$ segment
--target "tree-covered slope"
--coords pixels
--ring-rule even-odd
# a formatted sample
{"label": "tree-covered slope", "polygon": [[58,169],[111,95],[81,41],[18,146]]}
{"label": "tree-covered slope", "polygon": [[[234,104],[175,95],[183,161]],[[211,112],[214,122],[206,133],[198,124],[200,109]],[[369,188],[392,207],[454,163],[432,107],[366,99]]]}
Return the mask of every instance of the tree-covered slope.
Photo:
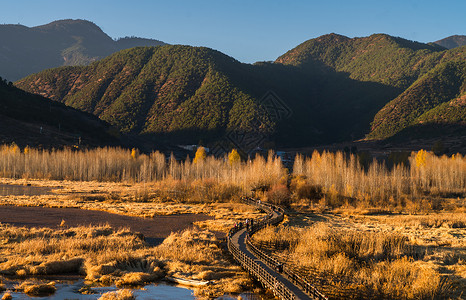
{"label": "tree-covered slope", "polygon": [[368,37],[356,38],[350,38],[335,34],[329,34],[305,42],[276,59],[277,63],[287,64],[310,68],[318,66],[325,68],[330,68],[336,71],[347,73],[349,78],[361,81],[372,81],[399,88],[405,89],[420,76],[442,61],[444,47],[428,45],[382,34],[375,34]]}
{"label": "tree-covered slope", "polygon": [[117,136],[118,131],[111,128],[109,124],[90,114],[69,107],[38,95],[30,94],[15,87],[10,83],[0,78],[0,143],[9,143],[14,142],[20,145],[25,146],[59,147],[65,145],[87,145],[100,146],[118,143]]}
{"label": "tree-covered slope", "polygon": [[464,124],[466,120],[464,113],[464,95],[466,92],[466,61],[460,62],[448,62],[439,65],[419,79],[411,86],[377,113],[372,124],[371,132],[368,136],[369,138],[382,139],[392,136],[409,127],[422,124],[423,125],[430,123],[445,124]]}
{"label": "tree-covered slope", "polygon": [[[422,120],[418,118],[428,111],[432,110],[425,118],[436,120],[436,114],[442,112],[434,108],[443,103],[450,101],[461,93],[461,86],[463,82],[463,64],[466,59],[466,47],[458,47],[454,49],[448,50],[438,45],[429,45],[381,34],[375,34],[368,37],[358,38],[348,38],[344,36],[333,34],[329,34],[303,43],[277,59],[275,63],[297,66],[303,69],[313,69],[317,68],[339,72],[358,82],[375,82],[398,89],[399,93],[393,100],[388,102],[375,116],[371,124],[371,129],[367,139],[383,139],[394,135],[410,126],[418,126]],[[443,107],[443,120],[454,124],[460,117],[459,108],[449,108],[447,113]],[[361,92],[362,98],[366,94]],[[374,101],[379,100],[374,97]]]}
{"label": "tree-covered slope", "polygon": [[[179,46],[141,47],[121,51],[88,66],[64,67],[44,71],[15,82],[18,87],[93,114],[118,127],[122,132],[150,137],[168,137],[170,141],[194,142],[224,138],[231,131],[255,132],[272,134],[272,140],[282,146],[302,146],[360,139],[370,132],[369,139],[387,138],[416,123],[421,115],[461,95],[461,66],[466,57],[466,46],[450,50],[379,34],[364,38],[351,39],[332,34],[303,43],[272,63],[243,64],[217,51],[201,47]],[[285,116],[273,116],[279,109]],[[265,95],[273,95],[272,104]]]}
{"label": "tree-covered slope", "polygon": [[21,78],[27,75],[41,71],[45,69],[66,65],[86,65],[120,50],[137,46],[152,46],[163,45],[164,43],[156,40],[133,38],[125,38],[115,41],[102,31],[98,26],[91,22],[83,20],[61,20],[44,25],[30,28],[22,25],[0,25],[0,38],[2,47],[0,47],[0,76],[13,81]]}
{"label": "tree-covered slope", "polygon": [[221,53],[207,48],[182,46],[165,46],[161,47],[140,47],[122,51],[85,67],[65,67],[48,70],[25,78],[16,83],[18,87],[37,93],[68,105],[96,115],[116,126],[124,133],[138,134],[151,133],[157,134],[190,131],[214,132],[220,130],[233,129],[250,130],[254,122],[259,121],[264,131],[271,130],[272,124],[252,97],[234,85],[225,73],[228,68],[232,69],[231,65],[241,67],[240,63]]}
{"label": "tree-covered slope", "polygon": [[[273,140],[280,145],[307,145],[362,137],[369,129],[369,124],[376,112],[398,94],[398,89],[377,83],[356,81],[336,72],[317,69],[306,70],[293,66],[271,63],[243,64],[217,51],[202,47],[168,46],[125,49],[87,67],[65,67],[43,71],[16,82],[18,87],[44,96],[96,115],[116,126],[123,132],[133,134],[178,136],[180,141],[196,141],[224,137],[226,132],[235,130],[273,134]],[[288,116],[270,116],[263,98],[270,90],[278,99],[271,109],[288,110]]]}

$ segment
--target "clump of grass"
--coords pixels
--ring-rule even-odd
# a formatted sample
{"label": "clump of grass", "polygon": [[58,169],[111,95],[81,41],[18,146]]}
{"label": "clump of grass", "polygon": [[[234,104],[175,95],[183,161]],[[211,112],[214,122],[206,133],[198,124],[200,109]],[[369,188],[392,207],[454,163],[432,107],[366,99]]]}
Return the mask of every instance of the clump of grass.
{"label": "clump of grass", "polygon": [[12,295],[8,292],[4,293],[1,299],[2,300],[11,300],[13,299]]}
{"label": "clump of grass", "polygon": [[236,292],[251,288],[252,282],[248,276],[239,266],[233,265],[226,258],[220,246],[220,242],[212,232],[200,230],[187,230],[177,233],[173,233],[165,239],[163,243],[154,249],[155,255],[166,263],[167,276],[201,280],[210,280],[213,282],[207,287],[195,288],[195,295],[198,297],[217,297],[221,296],[226,292]]}
{"label": "clump of grass", "polygon": [[160,278],[163,274],[160,262],[151,255],[151,250],[139,236],[132,233],[126,229],[115,230],[108,226],[82,227],[54,230],[46,228],[38,229],[19,228],[7,225],[1,225],[0,239],[6,239],[6,243],[0,246],[0,253],[7,259],[0,264],[0,273],[7,275],[14,275],[21,276],[65,274],[71,273],[86,275],[87,279],[99,281],[101,276],[111,274],[115,282],[127,273],[136,272],[146,272],[151,279]]}
{"label": "clump of grass", "polygon": [[113,292],[107,292],[102,295],[99,299],[100,300],[135,300],[136,298],[131,290],[127,289],[123,289]]}
{"label": "clump of grass", "polygon": [[26,294],[30,296],[38,297],[42,297],[49,296],[55,293],[56,289],[55,284],[55,282],[51,282],[46,284],[40,283],[35,283],[28,281],[26,281],[17,286],[16,289],[21,290]]}

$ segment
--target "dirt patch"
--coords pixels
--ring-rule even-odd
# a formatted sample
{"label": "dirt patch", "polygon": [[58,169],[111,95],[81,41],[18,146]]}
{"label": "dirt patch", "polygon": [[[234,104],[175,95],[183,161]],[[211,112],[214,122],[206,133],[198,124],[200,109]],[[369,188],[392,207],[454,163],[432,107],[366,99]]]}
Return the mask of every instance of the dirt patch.
{"label": "dirt patch", "polygon": [[59,228],[60,224],[71,227],[82,226],[108,224],[114,228],[127,227],[132,231],[142,233],[149,244],[154,245],[160,244],[171,232],[180,231],[194,226],[192,222],[211,220],[215,218],[202,214],[186,214],[162,216],[156,216],[153,218],[143,218],[119,215],[101,211],[84,210],[73,208],[24,207],[16,206],[0,206],[0,222],[10,224],[15,226]]}

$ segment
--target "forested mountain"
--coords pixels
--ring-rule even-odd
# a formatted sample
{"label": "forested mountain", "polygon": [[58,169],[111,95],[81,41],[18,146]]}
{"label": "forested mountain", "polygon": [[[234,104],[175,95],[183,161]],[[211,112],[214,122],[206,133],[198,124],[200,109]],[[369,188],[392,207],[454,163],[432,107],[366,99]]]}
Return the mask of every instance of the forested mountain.
{"label": "forested mountain", "polygon": [[[362,38],[350,38],[334,34],[329,34],[306,42],[287,52],[272,63],[243,64],[215,50],[200,47],[180,46],[143,47],[121,51],[85,67],[65,67],[43,71],[16,82],[19,87],[96,115],[116,126],[124,133],[160,138],[186,143],[219,139],[232,131],[251,132],[267,135],[279,146],[303,146],[364,138],[366,134],[369,139],[384,139],[421,124],[431,123],[464,126],[464,63],[466,55],[466,46],[448,50],[438,45],[429,45],[380,34]],[[276,98],[272,110],[286,111],[285,115],[274,115],[264,95],[271,95]]]}
{"label": "forested mountain", "polygon": [[115,145],[119,143],[118,138],[118,131],[111,128],[109,124],[90,114],[75,109],[41,96],[28,93],[17,88],[10,83],[0,78],[0,140],[1,144],[14,142],[22,146],[39,146],[48,148],[55,147],[60,147],[64,145],[73,145],[82,146],[89,145],[94,146]]}
{"label": "forested mountain", "polygon": [[452,125],[466,125],[466,102],[464,101],[466,96],[466,60],[459,62],[448,62],[440,64],[426,74],[422,76],[400,95],[389,103],[381,110],[377,113],[372,124],[371,132],[368,138],[384,138],[389,137],[406,129],[413,126]]}
{"label": "forested mountain", "polygon": [[433,42],[438,45],[439,45],[448,49],[452,49],[458,47],[465,46],[466,44],[466,36],[464,35],[455,35]]}
{"label": "forested mountain", "polygon": [[428,71],[444,60],[444,48],[439,46],[433,46],[390,36],[383,34],[375,34],[368,37],[358,38],[351,38],[334,34],[330,34],[306,41],[278,58],[275,62],[290,65],[299,66],[303,68],[329,68],[338,72],[346,73],[348,77],[355,80],[376,82],[402,89],[406,88],[420,76]]}
{"label": "forested mountain", "polygon": [[[254,132],[266,135],[270,133],[279,145],[301,145],[362,136],[368,129],[373,115],[386,103],[397,95],[397,89],[379,84],[355,81],[335,72],[310,71],[273,63],[243,64],[217,51],[208,48],[184,46],[163,46],[134,48],[122,51],[85,67],[65,67],[43,71],[16,82],[18,87],[44,96],[96,115],[116,126],[125,133],[163,136],[183,142],[196,142],[200,139],[211,140],[223,135],[228,131]],[[271,90],[279,97],[285,108],[290,110],[292,117],[282,118],[271,118],[261,104],[261,98]],[[334,90],[334,85],[341,87]]]}
{"label": "forested mountain", "polygon": [[17,80],[31,74],[50,68],[66,65],[86,65],[120,50],[137,46],[154,46],[161,45],[165,43],[155,40],[130,37],[120,39],[115,41],[102,31],[98,26],[91,22],[83,20],[61,20],[44,25],[29,28],[21,25],[0,25],[0,76],[12,81]]}
{"label": "forested mountain", "polygon": [[[464,64],[466,60],[466,47],[459,47],[451,50],[435,45],[429,45],[380,34],[376,34],[368,37],[351,39],[340,35],[332,34],[307,41],[278,58],[276,62],[289,65],[297,66],[304,69],[313,69],[317,68],[333,70],[345,74],[350,78],[360,81],[381,83],[398,89],[399,95],[377,113],[372,123],[370,132],[367,137],[371,139],[382,139],[390,137],[412,126],[431,125],[455,125],[464,126],[466,121],[464,117],[464,104],[460,101],[454,100],[462,97],[466,93]],[[456,105],[438,107],[451,100]],[[442,118],[436,115],[442,111]],[[447,126],[445,130],[449,130],[452,126]]]}

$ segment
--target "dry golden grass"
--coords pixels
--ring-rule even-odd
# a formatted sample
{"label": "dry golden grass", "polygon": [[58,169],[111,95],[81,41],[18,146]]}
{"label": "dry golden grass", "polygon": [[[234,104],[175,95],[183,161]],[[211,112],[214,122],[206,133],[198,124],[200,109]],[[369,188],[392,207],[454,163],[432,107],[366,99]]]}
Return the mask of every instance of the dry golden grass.
{"label": "dry golden grass", "polygon": [[13,299],[12,295],[8,292],[4,293],[1,299],[2,300],[11,300]]}
{"label": "dry golden grass", "polygon": [[26,281],[17,286],[16,285],[16,290],[21,290],[26,294],[30,296],[39,297],[43,297],[48,296],[54,294],[56,290],[55,283],[56,282],[50,282],[46,284],[42,283],[36,283],[28,281]]}
{"label": "dry golden grass", "polygon": [[131,290],[127,289],[123,289],[113,292],[108,292],[103,294],[99,299],[100,300],[135,300],[136,298]]}
{"label": "dry golden grass", "polygon": [[253,236],[254,242],[286,262],[305,276],[331,298],[377,298],[426,299],[445,297],[461,298],[461,293],[466,287],[466,274],[465,270],[466,254],[466,228],[458,227],[465,218],[465,214],[439,214],[419,216],[394,215],[372,216],[364,216],[321,214],[295,214],[289,219],[286,227],[268,227]]}
{"label": "dry golden grass", "polygon": [[95,269],[104,270],[104,266],[113,267],[122,274],[133,271],[139,267],[150,273],[154,271],[159,262],[145,255],[146,245],[138,236],[124,229],[114,230],[108,226],[90,227],[78,227],[56,230],[45,228],[38,229],[34,228],[21,228],[0,224],[1,256],[7,260],[0,263],[0,273],[6,275],[17,275],[21,276],[62,274],[66,273],[83,274],[90,276],[95,273]]}
{"label": "dry golden grass", "polygon": [[[132,286],[139,286],[159,280],[165,276],[202,280],[206,279],[212,282],[209,286],[196,289],[195,292],[198,297],[218,297],[227,292],[237,292],[252,288],[252,284],[247,274],[239,267],[232,264],[225,256],[219,241],[212,232],[194,229],[172,234],[159,246],[151,247],[146,244],[136,235],[124,229],[115,230],[107,226],[91,227],[78,227],[54,230],[46,228],[38,229],[21,228],[0,224],[0,255],[3,259],[0,265],[0,275],[24,277],[43,275],[66,274],[83,274],[87,281],[107,285],[115,284],[119,287]],[[25,288],[31,284],[25,283],[21,288],[26,292],[32,293],[39,288]],[[38,290],[43,292],[44,286]]]}
{"label": "dry golden grass", "polygon": [[166,262],[167,274],[172,277],[178,277],[190,279],[207,280],[211,280],[212,284],[207,287],[200,287],[195,289],[195,295],[199,297],[217,297],[229,292],[239,292],[251,288],[252,283],[249,277],[240,267],[233,264],[226,258],[214,234],[208,231],[191,231],[187,230],[180,233],[174,233],[167,237],[161,245],[155,248],[155,255]]}
{"label": "dry golden grass", "polygon": [[[215,281],[209,288],[197,289],[196,294],[205,298],[242,290],[250,285],[249,277],[225,258],[212,231],[227,231],[236,221],[261,216],[254,208],[238,203],[241,196],[250,195],[252,189],[261,190],[257,193],[263,200],[318,212],[332,211],[341,215],[318,214],[296,221],[296,215],[288,219],[288,225],[310,224],[308,229],[285,228],[267,229],[255,236],[256,241],[273,241],[289,248],[280,254],[298,269],[318,278],[318,284],[333,297],[361,297],[430,298],[444,295],[450,283],[452,291],[464,290],[466,274],[465,261],[465,223],[466,159],[459,155],[452,157],[437,157],[424,151],[411,154],[410,166],[399,165],[390,170],[382,163],[374,162],[364,169],[354,155],[346,157],[341,153],[314,153],[311,158],[297,157],[291,178],[279,159],[270,154],[267,159],[260,157],[244,162],[201,156],[194,161],[176,161],[172,156],[168,161],[158,151],[149,155],[116,148],[109,148],[81,151],[64,150],[46,151],[31,149],[22,152],[15,146],[1,146],[0,175],[0,183],[27,184],[52,187],[55,194],[36,196],[0,196],[0,205],[74,207],[142,217],[186,213],[206,213],[216,219],[195,223],[200,229],[171,234],[159,247],[151,248],[127,230],[115,230],[104,227],[53,230],[36,229],[28,233],[23,229],[2,226],[1,231],[10,232],[8,236],[0,234],[0,254],[8,259],[0,263],[0,272],[21,277],[67,271],[83,273],[90,280],[106,284],[137,285],[156,280],[164,275]],[[389,212],[431,213],[426,215],[409,216],[405,215],[386,216],[376,215]],[[432,213],[449,210],[450,214]],[[328,225],[313,225],[317,221]]]}

